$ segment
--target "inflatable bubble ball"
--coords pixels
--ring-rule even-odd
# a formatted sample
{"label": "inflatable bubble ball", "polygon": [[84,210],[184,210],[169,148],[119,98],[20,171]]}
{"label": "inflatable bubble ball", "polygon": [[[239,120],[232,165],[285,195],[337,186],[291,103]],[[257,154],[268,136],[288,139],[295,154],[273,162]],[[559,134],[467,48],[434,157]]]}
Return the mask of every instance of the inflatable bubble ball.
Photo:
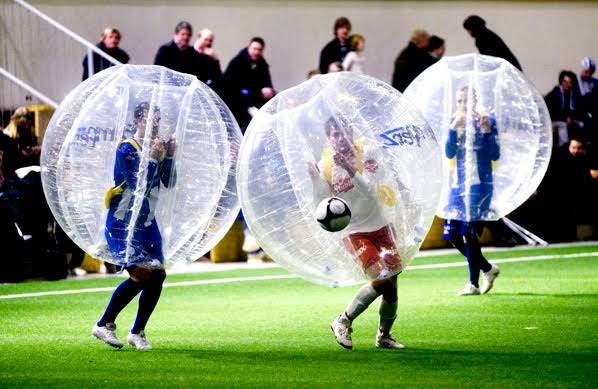
{"label": "inflatable bubble ball", "polygon": [[437,214],[446,219],[466,221],[496,220],[508,214],[529,198],[541,181],[547,169],[552,147],[551,121],[542,96],[519,70],[503,59],[475,54],[468,54],[451,57],[445,57],[418,76],[408,87],[405,94],[421,111],[439,139],[443,158],[444,184]]}
{"label": "inflatable bubble ball", "polygon": [[221,239],[235,219],[239,210],[235,180],[237,157],[242,135],[229,110],[218,96],[193,76],[168,70],[164,67],[123,65],[104,70],[81,84],[68,94],[51,119],[43,142],[41,160],[44,192],[54,216],[69,237],[93,257],[119,265],[170,266],[195,260],[209,250]]}
{"label": "inflatable bubble ball", "polygon": [[[433,219],[441,186],[441,158],[435,136],[419,112],[398,92],[383,82],[370,77],[344,72],[315,77],[281,93],[261,108],[248,127],[241,147],[237,177],[239,195],[245,218],[253,234],[267,254],[284,267],[309,281],[332,287],[351,285],[374,279],[387,278],[403,270],[414,257]],[[318,224],[316,210],[321,201],[331,197],[341,198],[348,206],[352,215],[348,226],[337,232],[328,232]]]}

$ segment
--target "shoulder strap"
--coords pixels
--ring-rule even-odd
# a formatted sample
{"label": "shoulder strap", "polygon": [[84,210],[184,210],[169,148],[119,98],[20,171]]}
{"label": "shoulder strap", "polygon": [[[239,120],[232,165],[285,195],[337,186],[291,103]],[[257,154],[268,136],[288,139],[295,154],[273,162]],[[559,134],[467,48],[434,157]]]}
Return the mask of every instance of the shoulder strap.
{"label": "shoulder strap", "polygon": [[131,145],[135,148],[137,152],[141,152],[141,147],[135,139],[131,138],[127,138],[120,141],[118,147],[124,143],[130,144]]}

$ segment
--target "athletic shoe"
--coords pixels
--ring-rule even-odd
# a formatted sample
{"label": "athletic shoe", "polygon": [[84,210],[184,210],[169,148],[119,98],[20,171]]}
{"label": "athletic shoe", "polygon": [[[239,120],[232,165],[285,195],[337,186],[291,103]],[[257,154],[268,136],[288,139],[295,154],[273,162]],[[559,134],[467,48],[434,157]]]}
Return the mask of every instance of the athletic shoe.
{"label": "athletic shoe", "polygon": [[131,333],[127,336],[127,340],[130,345],[138,349],[139,350],[149,350],[153,347],[146,341],[145,333],[142,330],[139,334],[135,334]]}
{"label": "athletic shoe", "polygon": [[352,338],[351,336],[352,332],[352,328],[350,324],[348,326],[345,321],[341,321],[341,316],[338,316],[331,324],[331,329],[335,337],[337,342],[343,347],[347,349],[352,349]]}
{"label": "athletic shoe", "polygon": [[470,283],[467,283],[462,290],[457,293],[458,296],[479,295],[480,295],[480,288],[476,287]]}
{"label": "athletic shoe", "polygon": [[106,326],[99,326],[96,324],[92,330],[92,336],[93,336],[111,346],[117,348],[122,348],[123,344],[117,337],[114,331],[116,330],[116,325],[113,323],[106,323]]}
{"label": "athletic shoe", "polygon": [[386,334],[379,330],[378,331],[375,344],[377,348],[396,349],[402,349],[406,347],[397,341],[390,332]]}
{"label": "athletic shoe", "polygon": [[483,295],[484,294],[488,292],[492,289],[494,280],[498,277],[500,273],[500,269],[496,266],[492,264],[492,268],[487,272],[484,272],[483,275],[482,285],[480,291]]}

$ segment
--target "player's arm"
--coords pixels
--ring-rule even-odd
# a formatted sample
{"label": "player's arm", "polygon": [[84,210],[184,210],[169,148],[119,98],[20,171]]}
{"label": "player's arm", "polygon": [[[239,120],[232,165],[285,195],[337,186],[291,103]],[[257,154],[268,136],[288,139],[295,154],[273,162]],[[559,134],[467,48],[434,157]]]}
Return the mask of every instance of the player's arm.
{"label": "player's arm", "polygon": [[483,147],[487,152],[489,157],[492,161],[497,161],[500,157],[500,147],[498,141],[498,137],[496,125],[496,121],[494,117],[486,115],[482,117],[481,122],[481,127]]}
{"label": "player's arm", "polygon": [[160,179],[163,185],[167,188],[172,187],[176,185],[177,176],[176,171],[176,167],[174,161],[174,155],[176,148],[176,143],[174,139],[170,139],[170,140],[166,142],[166,157],[163,162]]}
{"label": "player's arm", "polygon": [[139,154],[135,148],[131,145],[127,143],[122,143],[117,152],[117,165],[120,169],[120,172],[124,178],[127,186],[133,190],[136,188],[137,182],[137,175],[139,171]]}
{"label": "player's arm", "polygon": [[457,133],[456,129],[452,128],[450,130],[449,128],[448,138],[445,147],[445,151],[446,157],[450,159],[455,157],[456,156],[457,148]]}
{"label": "player's arm", "polygon": [[307,166],[308,172],[310,176],[312,183],[313,193],[314,202],[317,204],[323,199],[331,196],[332,191],[330,186],[323,175],[322,168],[317,165],[311,161],[308,161]]}

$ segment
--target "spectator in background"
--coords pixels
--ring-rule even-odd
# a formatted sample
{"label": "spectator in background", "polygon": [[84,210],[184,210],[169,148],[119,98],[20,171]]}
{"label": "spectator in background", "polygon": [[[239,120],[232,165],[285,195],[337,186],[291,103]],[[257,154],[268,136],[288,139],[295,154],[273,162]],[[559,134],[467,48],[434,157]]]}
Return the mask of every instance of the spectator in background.
{"label": "spectator in background", "polygon": [[590,57],[584,57],[581,62],[581,70],[578,78],[580,93],[584,108],[586,120],[586,129],[591,133],[589,141],[593,144],[595,151],[598,140],[598,79],[592,76],[596,69],[596,65],[594,59]]}
{"label": "spectator in background", "polygon": [[269,70],[269,66],[263,56],[265,47],[265,43],[263,39],[259,37],[253,37],[248,46],[240,50],[238,54],[231,60],[225,72],[225,76],[228,83],[228,87],[233,95],[231,99],[234,103],[231,108],[243,132],[248,125],[252,117],[258,109],[275,95]]}
{"label": "spectator in background", "polygon": [[395,61],[393,77],[391,85],[402,93],[408,86],[429,64],[429,56],[427,51],[430,37],[427,31],[420,29],[415,29],[408,44],[400,53]]}
{"label": "spectator in background", "polygon": [[25,107],[18,107],[11,117],[11,120],[9,124],[4,130],[4,134],[8,135],[16,144],[19,156],[16,164],[16,168],[28,166],[35,166],[39,165],[40,153],[41,149],[37,142],[32,122],[30,116],[30,111]]}
{"label": "spectator in background", "polygon": [[365,59],[363,53],[365,49],[365,39],[362,35],[354,34],[349,39],[349,45],[350,51],[345,57],[342,63],[342,68],[346,71],[350,71],[355,72],[361,74],[365,74]]}
{"label": "spectator in background", "polygon": [[579,76],[579,85],[581,97],[590,94],[598,95],[598,79],[593,77],[593,75],[596,69],[596,64],[593,58],[589,57],[584,57],[581,62],[581,70]]}
{"label": "spectator in background", "polygon": [[[128,63],[130,58],[126,52],[118,47],[122,36],[119,30],[113,27],[106,27],[101,36],[101,41],[95,46],[115,59],[124,64]],[[115,65],[107,59],[94,52],[92,56],[93,68],[93,74],[94,74]],[[88,56],[86,55],[83,60],[83,75],[82,80],[85,80],[90,77],[88,63]]]}
{"label": "spectator in background", "polygon": [[577,239],[577,231],[576,227],[578,224],[595,223],[595,198],[592,192],[593,185],[590,162],[587,158],[585,140],[578,129],[573,125],[570,142],[558,148],[553,154],[544,180],[541,187],[547,197],[547,209],[551,210],[551,215],[553,227],[547,235],[548,241],[571,241]]}
{"label": "spectator in background", "polygon": [[0,188],[2,188],[4,182],[14,175],[18,160],[18,151],[16,145],[13,140],[7,135],[0,131]]}
{"label": "spectator in background", "polygon": [[558,80],[559,84],[550,92],[544,97],[552,120],[553,130],[556,133],[557,139],[555,146],[563,146],[569,142],[568,126],[574,121],[580,128],[584,125],[582,120],[583,114],[580,110],[581,101],[576,84],[576,77],[573,72],[566,70],[562,70],[559,75]]}
{"label": "spectator in background", "polygon": [[218,56],[212,48],[215,37],[213,32],[208,29],[203,29],[198,34],[198,38],[194,44],[194,48],[201,58],[200,57],[200,62],[211,65],[206,69],[206,76],[207,80],[205,82],[214,89],[216,89],[216,83],[221,80],[222,73]]}
{"label": "spectator in background", "polygon": [[192,25],[185,21],[180,21],[175,28],[175,34],[172,41],[161,46],[157,51],[154,62],[155,65],[161,65],[173,70],[184,73],[195,75],[199,80],[208,84],[216,77],[213,59],[206,55],[197,53],[194,48],[190,46],[192,34]]}
{"label": "spectator in background", "polygon": [[495,33],[487,28],[485,20],[476,15],[473,15],[464,20],[463,26],[475,40],[475,44],[481,54],[503,58],[521,71],[523,70],[517,59],[501,38]]}
{"label": "spectator in background", "polygon": [[197,52],[207,55],[216,61],[219,61],[219,56],[214,52],[213,45],[215,37],[214,33],[208,29],[202,29],[198,34],[198,39],[194,42],[194,47]]}
{"label": "spectator in background", "polygon": [[341,62],[337,61],[329,64],[327,73],[343,72],[343,67]]}
{"label": "spectator in background", "polygon": [[352,28],[351,23],[347,17],[340,17],[335,20],[334,27],[334,34],[335,38],[328,43],[321,51],[320,56],[319,69],[321,74],[327,74],[330,64],[334,62],[342,62],[349,51],[348,39]]}
{"label": "spectator in background", "polygon": [[445,40],[435,35],[430,37],[429,42],[427,49],[429,57],[429,66],[433,65],[441,59],[444,55],[446,50],[445,45]]}

